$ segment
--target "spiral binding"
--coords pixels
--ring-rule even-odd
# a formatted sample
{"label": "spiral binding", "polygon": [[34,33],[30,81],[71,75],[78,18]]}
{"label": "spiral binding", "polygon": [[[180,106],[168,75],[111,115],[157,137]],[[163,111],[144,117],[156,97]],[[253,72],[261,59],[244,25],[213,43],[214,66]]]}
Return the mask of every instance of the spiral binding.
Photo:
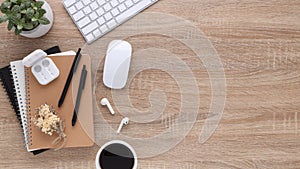
{"label": "spiral binding", "polygon": [[13,79],[14,84],[15,88],[15,95],[17,99],[19,107],[20,113],[19,111],[21,120],[24,138],[25,146],[27,149],[27,124],[26,111],[26,107],[25,105],[26,101],[24,100],[25,96],[25,93],[21,93],[21,91],[24,92],[25,86],[21,85],[21,82],[24,82],[24,69],[20,69],[24,67],[23,66],[22,62],[18,61],[16,61],[10,63],[11,69],[11,76]]}
{"label": "spiral binding", "polygon": [[11,70],[10,66],[8,66],[1,69],[0,70],[0,80],[1,84],[4,88],[6,92],[6,94],[9,99],[10,104],[15,112],[21,126],[22,128],[22,123],[21,118],[18,101],[16,98],[17,98],[15,91],[15,87],[13,81],[13,76],[11,74]]}
{"label": "spiral binding", "polygon": [[26,111],[27,119],[26,123],[27,123],[26,129],[27,139],[27,145],[30,146],[32,145],[32,130],[31,117],[30,100],[30,91],[29,93],[30,89],[29,80],[28,81],[29,75],[28,68],[25,68],[24,73],[25,71],[25,81],[26,97]]}
{"label": "spiral binding", "polygon": [[[14,96],[15,96],[15,92],[13,90],[13,92],[9,90],[9,86],[8,88],[9,85],[14,89],[14,85],[13,87],[12,84],[7,84],[10,83],[6,81],[4,77],[4,76],[8,76],[4,74],[3,74],[2,70],[0,73],[0,77],[1,77],[0,79],[2,86],[5,88],[6,92],[7,97],[8,95],[9,101],[12,107],[16,112],[19,111],[19,110],[15,108],[15,105],[19,104],[18,103]],[[6,68],[10,70],[10,67],[8,67]],[[10,73],[9,75],[11,75]],[[12,79],[11,77],[10,79]]]}

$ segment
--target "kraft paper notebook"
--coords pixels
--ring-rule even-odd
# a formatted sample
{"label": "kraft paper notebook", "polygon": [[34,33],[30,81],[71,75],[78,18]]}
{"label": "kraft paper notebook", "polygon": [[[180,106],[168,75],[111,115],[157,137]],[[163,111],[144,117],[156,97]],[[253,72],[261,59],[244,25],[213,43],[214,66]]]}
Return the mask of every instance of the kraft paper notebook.
{"label": "kraft paper notebook", "polygon": [[[49,148],[56,148],[60,145],[53,145],[52,142],[58,136],[56,135],[49,136],[40,131],[41,130],[34,125],[34,118],[36,114],[36,110],[35,109],[41,105],[46,103],[53,106],[58,115],[65,122],[65,133],[67,136],[67,140],[64,147],[83,147],[92,146],[94,142],[93,110],[92,101],[91,68],[91,62],[88,56],[83,55],[80,60],[78,67],[74,75],[63,105],[59,109],[57,104],[62,92],[74,58],[74,56],[61,56],[49,57],[54,61],[60,72],[59,77],[47,85],[40,85],[31,72],[29,68],[25,68],[26,87],[27,103],[27,120],[28,126],[27,131],[28,141],[28,151]],[[83,65],[86,65],[87,73],[86,83],[83,92],[78,114],[78,121],[73,128],[71,124],[74,108],[81,72]]]}

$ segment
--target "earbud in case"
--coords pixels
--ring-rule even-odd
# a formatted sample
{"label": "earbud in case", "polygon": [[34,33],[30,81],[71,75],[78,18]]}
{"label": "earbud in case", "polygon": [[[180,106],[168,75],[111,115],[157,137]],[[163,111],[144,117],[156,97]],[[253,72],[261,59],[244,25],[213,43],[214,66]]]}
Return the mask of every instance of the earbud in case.
{"label": "earbud in case", "polygon": [[36,50],[27,56],[22,60],[23,64],[27,67],[31,67],[31,71],[35,77],[41,85],[46,85],[55,79],[59,76],[59,70],[55,64],[50,58],[46,57],[47,55],[43,50],[39,49],[37,50]]}

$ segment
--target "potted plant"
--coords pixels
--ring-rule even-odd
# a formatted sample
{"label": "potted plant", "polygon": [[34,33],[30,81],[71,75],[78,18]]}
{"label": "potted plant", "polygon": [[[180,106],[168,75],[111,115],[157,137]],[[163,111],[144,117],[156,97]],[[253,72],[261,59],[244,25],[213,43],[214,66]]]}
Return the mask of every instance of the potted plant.
{"label": "potted plant", "polygon": [[24,36],[30,38],[35,38],[40,37],[46,34],[51,28],[53,24],[53,13],[48,3],[44,1],[28,0],[6,0],[1,4],[0,8],[1,12],[5,15],[0,16],[0,23],[8,22],[7,30],[14,30],[15,34]]}

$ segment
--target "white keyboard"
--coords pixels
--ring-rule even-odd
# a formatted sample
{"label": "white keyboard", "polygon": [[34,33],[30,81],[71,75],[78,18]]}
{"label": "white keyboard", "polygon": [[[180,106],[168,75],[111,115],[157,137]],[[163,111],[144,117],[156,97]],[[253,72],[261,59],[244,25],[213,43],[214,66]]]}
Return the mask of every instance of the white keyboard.
{"label": "white keyboard", "polygon": [[84,37],[88,44],[90,44],[94,41],[129,19],[159,0],[63,0],[64,6],[73,20]]}

